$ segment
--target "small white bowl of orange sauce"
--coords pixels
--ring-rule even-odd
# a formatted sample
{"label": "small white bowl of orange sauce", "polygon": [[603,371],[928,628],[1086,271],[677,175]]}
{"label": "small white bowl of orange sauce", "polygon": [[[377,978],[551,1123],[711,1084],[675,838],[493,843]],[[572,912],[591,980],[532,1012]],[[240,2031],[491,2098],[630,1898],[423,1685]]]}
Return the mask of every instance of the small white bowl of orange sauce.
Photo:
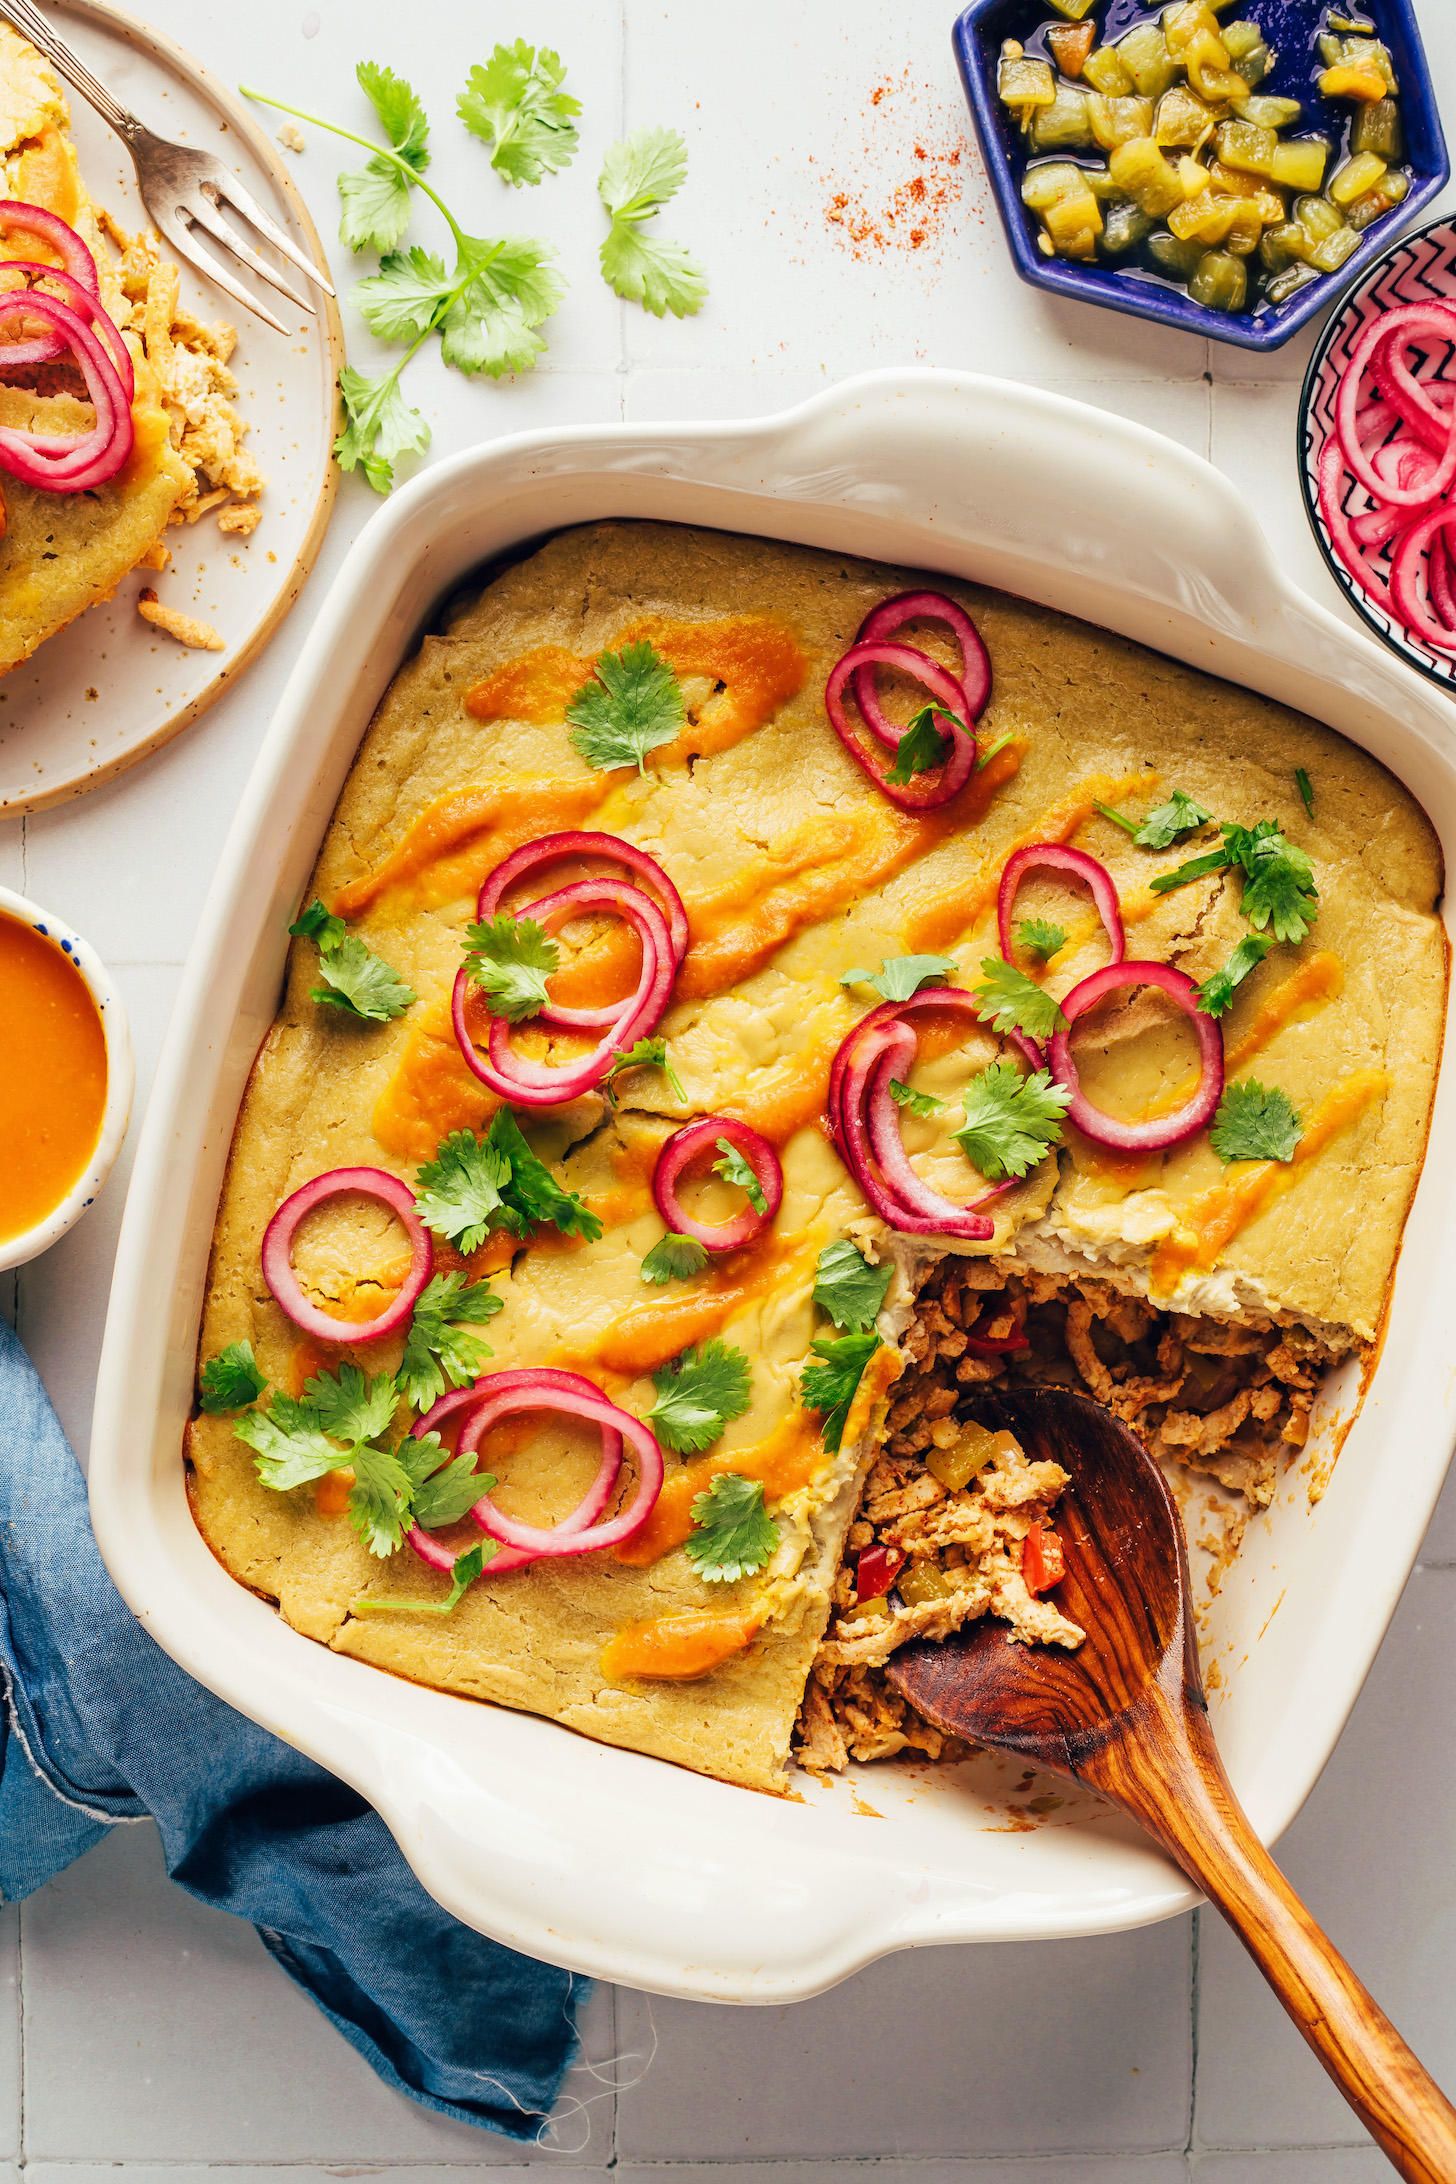
{"label": "small white bowl of orange sauce", "polygon": [[99,1194],[124,1140],[134,1087],[134,1057],[127,1019],[115,982],[90,946],[57,918],[24,898],[0,887],[0,1022],[5,1025],[5,1068],[0,1073],[0,1269],[18,1266],[41,1254],[75,1222]]}

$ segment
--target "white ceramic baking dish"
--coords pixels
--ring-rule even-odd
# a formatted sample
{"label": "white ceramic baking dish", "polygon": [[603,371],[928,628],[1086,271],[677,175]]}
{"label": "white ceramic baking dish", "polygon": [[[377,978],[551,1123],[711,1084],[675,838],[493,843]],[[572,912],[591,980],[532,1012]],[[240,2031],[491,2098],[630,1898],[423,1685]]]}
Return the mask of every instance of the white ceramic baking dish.
{"label": "white ceramic baking dish", "polygon": [[[1008,1762],[943,1775],[881,1768],[795,1803],[754,1794],[586,1740],[548,1722],[413,1686],[310,1642],[222,1572],[192,1526],[180,1458],[209,1242],[234,1117],[249,1066],[278,1004],[289,920],[370,712],[444,594],[487,559],[565,524],[609,516],[656,517],[773,536],[974,578],[1050,604],[1311,712],[1378,756],[1409,786],[1456,849],[1456,760],[1450,711],[1418,678],[1287,583],[1244,501],[1217,471],[1165,438],[1068,400],[984,378],[918,369],[864,376],[763,423],[586,428],[494,442],[439,465],[396,494],[365,529],[328,594],[266,739],[218,866],[156,1076],[122,1229],[96,1405],[90,1488],[97,1538],[119,1589],[161,1645],[208,1687],[351,1782],[378,1807],[428,1890],[464,1921],[537,1956],[653,1990],[747,2003],[809,1995],[897,1947],[1088,1934],[1159,1920],[1196,1900],[1178,1872],[1126,1822],[1073,1798],[1039,1827],[1007,1825]],[[1358,1693],[1418,1549],[1451,1454],[1456,1336],[1456,1071],[1446,1070],[1438,1094],[1433,1143],[1407,1232],[1381,1364],[1322,1500],[1311,1507],[1306,1476],[1291,1471],[1268,1517],[1257,1520],[1204,1626],[1205,1658],[1220,1661],[1214,1720],[1237,1791],[1267,1841],[1287,1827],[1319,1774]],[[1313,1447],[1328,1456],[1339,1421],[1330,1402]]]}

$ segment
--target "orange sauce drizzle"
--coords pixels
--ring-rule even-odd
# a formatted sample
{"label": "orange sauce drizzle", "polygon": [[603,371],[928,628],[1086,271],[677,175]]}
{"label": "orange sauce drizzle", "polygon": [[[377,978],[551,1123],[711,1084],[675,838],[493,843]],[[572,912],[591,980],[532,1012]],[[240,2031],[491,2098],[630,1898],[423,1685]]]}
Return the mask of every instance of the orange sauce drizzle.
{"label": "orange sauce drizzle", "polygon": [[540,777],[515,784],[469,788],[450,793],[428,807],[377,869],[337,891],[333,906],[334,914],[351,920],[388,893],[428,908],[476,892],[491,870],[516,849],[547,834],[580,826],[626,776],[625,769],[564,779]]}
{"label": "orange sauce drizzle", "polygon": [[701,1286],[685,1287],[674,1297],[655,1299],[624,1312],[605,1332],[596,1345],[593,1361],[606,1371],[635,1379],[653,1370],[689,1346],[716,1334],[730,1318],[770,1292],[782,1270],[807,1260],[798,1238],[780,1238],[771,1232],[761,1242],[738,1253],[725,1255],[726,1265]]}
{"label": "orange sauce drizzle", "polygon": [[[942,950],[973,927],[994,902],[1005,862],[1020,848],[1047,841],[1067,842],[1092,815],[1098,802],[1115,802],[1126,796],[1157,787],[1160,776],[1147,772],[1121,777],[1091,776],[982,866],[973,879],[922,906],[910,920],[906,932],[906,946],[914,952]],[[990,775],[997,762],[993,759],[978,780]]]}
{"label": "orange sauce drizzle", "polygon": [[[724,751],[769,721],[781,705],[799,693],[808,672],[808,658],[788,629],[766,618],[741,617],[692,624],[649,615],[624,630],[616,647],[649,640],[679,677],[706,677],[725,686],[661,755],[685,759]],[[476,720],[520,719],[547,726],[564,721],[567,705],[593,674],[596,656],[579,656],[559,646],[543,646],[510,662],[467,692],[464,707]]]}
{"label": "orange sauce drizzle", "polygon": [[17,918],[0,913],[0,1020],[5,1026],[5,1066],[0,1071],[0,1239],[18,1236],[45,1219],[67,1196],[81,1178],[98,1144],[105,1108],[108,1078],[105,1036],[99,1012],[80,973],[56,943]]}
{"label": "orange sauce drizzle", "polygon": [[601,1657],[601,1672],[611,1680],[630,1678],[687,1679],[705,1675],[748,1647],[760,1624],[751,1613],[733,1616],[701,1611],[627,1625],[610,1640]]}
{"label": "orange sauce drizzle", "polygon": [[457,1129],[481,1132],[502,1102],[467,1067],[454,1035],[448,1001],[417,1011],[398,1063],[376,1102],[370,1127],[381,1147],[403,1160],[432,1161],[443,1138]]}
{"label": "orange sauce drizzle", "polygon": [[1154,1297],[1171,1295],[1185,1271],[1212,1267],[1236,1235],[1294,1183],[1299,1171],[1320,1154],[1336,1135],[1353,1124],[1388,1087],[1391,1079],[1383,1069],[1371,1068],[1355,1072],[1334,1088],[1320,1103],[1295,1148],[1291,1163],[1264,1161],[1238,1165],[1240,1172],[1202,1192],[1187,1208],[1179,1228],[1159,1245],[1152,1265],[1150,1287]]}
{"label": "orange sauce drizzle", "polygon": [[792,1412],[761,1442],[745,1448],[703,1455],[683,1464],[668,1477],[644,1529],[616,1552],[619,1563],[646,1568],[692,1535],[691,1509],[696,1496],[706,1491],[714,1478],[731,1474],[763,1482],[765,1503],[773,1503],[808,1485],[828,1460],[817,1417],[801,1411]]}

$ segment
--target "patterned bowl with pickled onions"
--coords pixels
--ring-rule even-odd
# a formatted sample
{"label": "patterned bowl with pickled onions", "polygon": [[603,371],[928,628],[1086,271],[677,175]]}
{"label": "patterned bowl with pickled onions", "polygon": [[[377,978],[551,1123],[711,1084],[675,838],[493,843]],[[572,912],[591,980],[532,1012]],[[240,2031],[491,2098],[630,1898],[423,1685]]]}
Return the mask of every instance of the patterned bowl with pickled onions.
{"label": "patterned bowl with pickled onions", "polygon": [[[1122,262],[1101,256],[1090,262],[1041,254],[1037,220],[1020,195],[1030,157],[1017,122],[997,96],[1002,41],[1014,38],[1031,54],[1044,53],[1046,29],[1075,20],[1095,20],[1102,44],[1114,43],[1136,27],[1159,21],[1160,7],[1141,0],[1093,0],[1080,17],[1054,0],[970,0],[954,25],[952,47],[1017,272],[1025,281],[1059,296],[1159,322],[1256,351],[1275,350],[1341,293],[1349,278],[1380,260],[1393,229],[1404,226],[1430,203],[1450,176],[1449,158],[1417,17],[1416,0],[1362,0],[1342,10],[1326,0],[1241,0],[1218,11],[1256,21],[1275,61],[1259,92],[1299,99],[1306,110],[1299,128],[1318,127],[1342,158],[1351,122],[1349,104],[1319,95],[1316,41],[1332,14],[1367,25],[1388,49],[1397,80],[1410,188],[1402,203],[1372,224],[1340,270],[1311,280],[1277,303],[1260,299],[1252,309],[1230,312],[1208,307],[1141,260]],[[1093,154],[1072,152],[1076,164],[1088,164]]]}
{"label": "patterned bowl with pickled onions", "polygon": [[[1353,571],[1332,532],[1332,509],[1321,507],[1320,466],[1336,427],[1336,400],[1358,347],[1375,323],[1407,307],[1433,304],[1453,310],[1452,339],[1444,339],[1435,327],[1414,338],[1404,353],[1407,369],[1419,386],[1433,389],[1432,400],[1443,400],[1439,390],[1449,386],[1456,403],[1456,220],[1442,217],[1399,239],[1346,292],[1321,335],[1307,368],[1299,406],[1297,441],[1300,481],[1307,517],[1324,560],[1351,605],[1377,636],[1411,666],[1449,690],[1456,690],[1456,653],[1428,642],[1401,612],[1391,590],[1392,562],[1401,538],[1371,538],[1359,556],[1365,580]],[[1347,524],[1359,526],[1374,504],[1348,466],[1340,465],[1337,511]],[[1430,597],[1429,554],[1420,555],[1419,591]],[[1399,422],[1394,420],[1375,436],[1390,442]]]}

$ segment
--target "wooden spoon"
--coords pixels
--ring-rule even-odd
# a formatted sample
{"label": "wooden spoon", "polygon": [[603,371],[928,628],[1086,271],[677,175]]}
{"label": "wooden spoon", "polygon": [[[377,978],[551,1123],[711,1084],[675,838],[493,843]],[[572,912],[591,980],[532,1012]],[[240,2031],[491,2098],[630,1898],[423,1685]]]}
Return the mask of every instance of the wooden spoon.
{"label": "wooden spoon", "polygon": [[1072,1476],[1055,1514],[1065,1548],[1066,1575],[1055,1591],[1056,1604],[1088,1633],[1077,1651],[1009,1642],[1005,1625],[985,1618],[943,1642],[915,1642],[895,1653],[886,1669],[889,1680],[934,1725],[969,1740],[1013,1751],[1043,1769],[1090,1786],[1134,1816],[1229,1920],[1318,2058],[1400,2174],[1421,2184],[1456,2184],[1456,2112],[1305,1908],[1252,1831],[1223,1769],[1207,1717],[1190,1606],[1190,1579],[1182,1525],[1163,1473],[1132,1432],[1102,1407],[1065,1388],[982,1398],[976,1415],[990,1429],[1010,1428],[1030,1459],[1053,1459]]}

